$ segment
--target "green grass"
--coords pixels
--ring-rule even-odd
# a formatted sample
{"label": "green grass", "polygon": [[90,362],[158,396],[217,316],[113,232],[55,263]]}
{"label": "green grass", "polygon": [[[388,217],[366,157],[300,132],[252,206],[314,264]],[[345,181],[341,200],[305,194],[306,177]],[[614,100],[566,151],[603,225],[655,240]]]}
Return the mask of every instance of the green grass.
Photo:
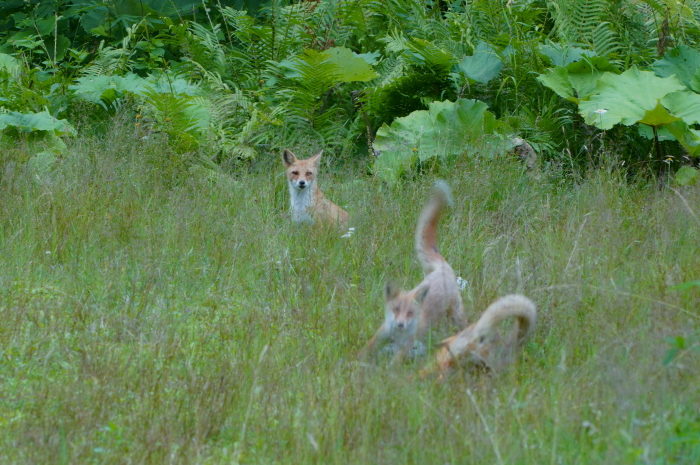
{"label": "green grass", "polygon": [[[539,324],[519,363],[503,374],[475,377],[458,371],[444,384],[410,378],[422,362],[389,369],[382,361],[361,365],[355,355],[383,320],[382,286],[391,277],[408,287],[420,281],[420,271],[411,246],[416,218],[432,181],[426,176],[391,189],[356,170],[321,175],[326,194],[349,210],[357,234],[348,241],[337,233],[290,225],[282,164],[275,160],[249,174],[206,176],[198,169],[183,176],[161,141],[139,142],[118,126],[104,137],[76,139],[62,162],[50,173],[36,173],[19,163],[23,148],[6,148],[0,177],[0,463],[9,463],[482,464],[697,464],[700,460],[699,289],[673,290],[670,286],[700,278],[699,223],[680,197],[700,216],[698,188],[675,192],[600,169],[574,185],[549,170],[532,179],[513,161],[461,163],[448,176],[457,203],[440,225],[441,251],[471,286],[462,293],[470,321],[499,295],[518,291],[530,296],[539,306]],[[673,336],[686,346],[664,365]]]}

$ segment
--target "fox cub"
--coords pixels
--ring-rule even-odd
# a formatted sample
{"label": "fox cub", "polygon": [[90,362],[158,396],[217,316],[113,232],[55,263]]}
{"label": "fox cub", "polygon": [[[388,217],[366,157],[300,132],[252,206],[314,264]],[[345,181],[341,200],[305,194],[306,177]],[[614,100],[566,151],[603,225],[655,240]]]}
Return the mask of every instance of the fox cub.
{"label": "fox cub", "polygon": [[[421,371],[424,376],[436,370],[440,372],[439,378],[443,379],[450,369],[459,363],[460,359],[468,365],[489,370],[498,370],[513,362],[520,348],[534,328],[536,321],[536,308],[533,302],[525,296],[514,294],[502,297],[491,304],[484,312],[477,322],[469,326],[456,335],[444,340],[436,356],[436,362],[432,367]],[[511,335],[501,339],[495,327],[502,321],[511,317],[516,319],[516,325]]]}
{"label": "fox cub", "polygon": [[392,343],[395,349],[394,361],[400,361],[413,349],[430,327],[449,314],[456,325],[461,328],[465,326],[465,319],[462,302],[454,271],[437,250],[437,225],[443,210],[452,203],[451,193],[448,185],[443,181],[437,181],[434,187],[432,197],[425,206],[420,216],[415,234],[415,249],[425,275],[423,281],[410,291],[401,290],[391,282],[386,284],[384,293],[385,301],[385,320],[379,329],[359,355],[364,358],[380,344]]}
{"label": "fox cub", "polygon": [[318,186],[317,178],[322,151],[307,159],[300,160],[289,150],[285,149],[282,156],[286,169],[286,174],[289,188],[292,220],[297,223],[312,223],[317,222],[335,224],[346,228],[348,221],[348,216],[347,212],[326,198]]}

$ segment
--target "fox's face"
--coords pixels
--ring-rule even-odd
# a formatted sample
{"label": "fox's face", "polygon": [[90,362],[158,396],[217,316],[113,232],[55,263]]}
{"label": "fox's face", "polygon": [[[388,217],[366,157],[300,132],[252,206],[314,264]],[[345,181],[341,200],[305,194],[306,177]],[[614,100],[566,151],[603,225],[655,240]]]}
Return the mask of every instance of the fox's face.
{"label": "fox's face", "polygon": [[404,332],[409,333],[415,331],[421,310],[421,305],[427,294],[428,288],[421,289],[416,292],[407,292],[403,291],[390,282],[385,287],[385,302],[386,312],[392,316],[392,330],[398,332]]}
{"label": "fox's face", "polygon": [[317,176],[319,168],[319,163],[322,153],[322,151],[310,158],[302,160],[298,159],[290,150],[285,149],[283,153],[283,161],[286,167],[286,174],[288,182],[290,186],[300,191],[312,188]]}

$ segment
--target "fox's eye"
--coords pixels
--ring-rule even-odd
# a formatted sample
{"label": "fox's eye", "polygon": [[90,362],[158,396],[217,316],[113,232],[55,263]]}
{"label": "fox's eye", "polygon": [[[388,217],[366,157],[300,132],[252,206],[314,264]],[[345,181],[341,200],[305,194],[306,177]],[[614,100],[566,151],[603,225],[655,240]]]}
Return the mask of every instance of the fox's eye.
{"label": "fox's eye", "polygon": [[479,343],[483,343],[485,341],[485,337],[483,334],[479,339]]}
{"label": "fox's eye", "polygon": [[412,317],[413,317],[414,312],[412,311],[408,311],[407,313],[407,317],[411,318]]}
{"label": "fox's eye", "polygon": [[299,175],[299,171],[292,171],[292,174],[296,176],[297,175]]}
{"label": "fox's eye", "polygon": [[309,177],[313,175],[313,173],[309,171],[308,171],[305,173],[307,177]]}

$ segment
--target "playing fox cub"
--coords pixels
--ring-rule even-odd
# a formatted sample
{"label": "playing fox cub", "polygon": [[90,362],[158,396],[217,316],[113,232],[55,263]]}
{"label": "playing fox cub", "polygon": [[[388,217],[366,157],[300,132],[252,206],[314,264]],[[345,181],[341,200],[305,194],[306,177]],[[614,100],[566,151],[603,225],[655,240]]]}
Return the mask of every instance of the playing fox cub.
{"label": "playing fox cub", "polygon": [[307,159],[300,160],[289,150],[285,149],[283,153],[283,161],[286,167],[286,174],[289,188],[292,220],[297,223],[312,223],[317,222],[335,224],[346,228],[348,221],[348,216],[347,212],[326,198],[318,186],[317,177],[319,170],[319,164],[323,151]]}
{"label": "playing fox cub", "polygon": [[[513,362],[522,345],[534,328],[536,321],[536,308],[533,302],[525,296],[514,294],[502,297],[491,304],[484,312],[477,322],[469,326],[456,335],[442,341],[442,346],[437,354],[435,363],[429,368],[422,370],[422,375],[425,376],[435,371],[440,371],[439,379],[443,379],[452,367],[456,365],[461,361],[474,368],[483,368],[489,370],[498,370]],[[501,338],[496,330],[499,323],[509,318],[516,318],[516,325],[511,334],[505,338]]]}
{"label": "playing fox cub", "polygon": [[463,328],[465,324],[465,317],[461,298],[454,271],[437,250],[437,227],[439,219],[445,207],[452,203],[451,193],[448,185],[443,181],[437,181],[434,187],[432,196],[421,213],[415,234],[415,249],[425,275],[423,281],[410,291],[403,291],[390,282],[385,285],[385,320],[379,329],[359,355],[364,358],[379,345],[390,342],[395,346],[394,361],[401,361],[430,328],[448,313],[458,327]]}

